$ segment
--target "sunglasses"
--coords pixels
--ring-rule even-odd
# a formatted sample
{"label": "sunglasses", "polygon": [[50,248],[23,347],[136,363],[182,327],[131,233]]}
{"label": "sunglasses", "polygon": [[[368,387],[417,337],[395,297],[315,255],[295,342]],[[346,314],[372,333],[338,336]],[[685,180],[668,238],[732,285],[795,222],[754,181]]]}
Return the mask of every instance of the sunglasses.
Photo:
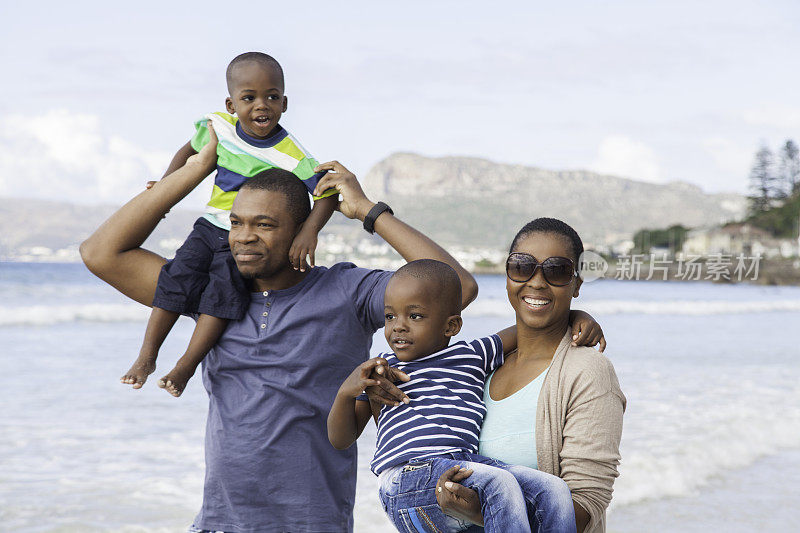
{"label": "sunglasses", "polygon": [[552,286],[567,286],[577,274],[572,260],[564,257],[550,257],[540,262],[530,254],[517,252],[509,255],[506,264],[506,273],[509,279],[513,281],[523,283],[528,281],[533,278],[536,272],[537,268],[541,268],[545,281]]}

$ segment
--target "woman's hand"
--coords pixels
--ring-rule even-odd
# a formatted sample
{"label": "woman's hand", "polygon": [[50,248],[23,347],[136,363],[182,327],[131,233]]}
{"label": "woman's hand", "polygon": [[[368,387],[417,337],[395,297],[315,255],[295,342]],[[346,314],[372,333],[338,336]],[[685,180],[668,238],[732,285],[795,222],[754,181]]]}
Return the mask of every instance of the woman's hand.
{"label": "woman's hand", "polygon": [[444,513],[460,520],[483,526],[484,524],[479,496],[477,492],[460,484],[460,482],[469,477],[473,471],[469,469],[462,469],[459,465],[449,469],[442,474],[437,482],[436,489],[436,496],[437,502]]}
{"label": "woman's hand", "polygon": [[593,346],[598,345],[599,352],[603,352],[606,346],[606,341],[602,329],[599,324],[592,316],[585,312],[580,310],[572,310],[570,313],[570,319],[572,338],[572,346]]}

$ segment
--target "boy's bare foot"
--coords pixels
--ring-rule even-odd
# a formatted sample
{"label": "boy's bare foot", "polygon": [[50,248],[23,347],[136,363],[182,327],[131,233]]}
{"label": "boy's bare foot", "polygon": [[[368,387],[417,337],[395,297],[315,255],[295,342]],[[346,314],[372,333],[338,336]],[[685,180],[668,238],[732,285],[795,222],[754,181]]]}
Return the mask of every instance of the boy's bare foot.
{"label": "boy's bare foot", "polygon": [[170,372],[158,381],[158,386],[164,389],[175,397],[179,397],[184,390],[189,380],[193,375],[196,368],[191,368],[180,364],[180,361]]}
{"label": "boy's bare foot", "polygon": [[135,390],[142,387],[146,381],[148,376],[154,372],[156,368],[156,357],[149,354],[140,354],[139,356],[130,369],[120,379],[121,383],[126,384],[131,384]]}

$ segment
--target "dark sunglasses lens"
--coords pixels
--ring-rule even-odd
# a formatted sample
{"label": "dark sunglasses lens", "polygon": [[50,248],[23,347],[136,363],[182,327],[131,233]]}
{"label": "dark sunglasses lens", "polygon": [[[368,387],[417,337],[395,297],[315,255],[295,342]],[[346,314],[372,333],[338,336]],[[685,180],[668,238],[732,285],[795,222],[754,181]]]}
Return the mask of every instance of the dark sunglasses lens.
{"label": "dark sunglasses lens", "polygon": [[537,263],[530,257],[526,256],[512,255],[507,259],[506,272],[508,277],[513,281],[524,282],[531,278],[534,269]]}
{"label": "dark sunglasses lens", "polygon": [[552,257],[545,260],[542,264],[543,271],[546,281],[552,285],[559,286],[567,285],[571,281],[574,271],[573,263],[569,260],[565,258],[560,258]]}

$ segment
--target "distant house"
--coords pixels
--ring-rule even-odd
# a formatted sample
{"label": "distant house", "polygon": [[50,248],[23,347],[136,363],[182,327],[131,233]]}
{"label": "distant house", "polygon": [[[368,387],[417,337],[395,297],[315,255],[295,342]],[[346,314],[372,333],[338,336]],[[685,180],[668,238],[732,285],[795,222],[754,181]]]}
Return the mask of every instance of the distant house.
{"label": "distant house", "polygon": [[682,248],[683,253],[689,255],[704,255],[729,254],[751,256],[760,255],[766,258],[798,256],[798,242],[793,239],[780,239],[773,237],[768,231],[743,223],[734,223],[722,227],[702,228],[689,231]]}

